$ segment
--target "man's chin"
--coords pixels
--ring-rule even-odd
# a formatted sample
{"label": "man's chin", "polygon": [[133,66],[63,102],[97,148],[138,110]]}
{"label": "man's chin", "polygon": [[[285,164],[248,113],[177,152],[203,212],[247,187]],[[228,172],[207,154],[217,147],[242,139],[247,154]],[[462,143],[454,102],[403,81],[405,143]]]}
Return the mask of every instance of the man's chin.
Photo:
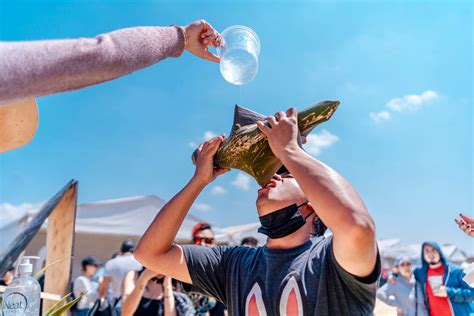
{"label": "man's chin", "polygon": [[266,195],[268,194],[263,191],[258,191],[257,195],[256,204],[257,209],[259,212],[260,214],[260,210],[264,208],[264,206],[266,203],[268,196]]}

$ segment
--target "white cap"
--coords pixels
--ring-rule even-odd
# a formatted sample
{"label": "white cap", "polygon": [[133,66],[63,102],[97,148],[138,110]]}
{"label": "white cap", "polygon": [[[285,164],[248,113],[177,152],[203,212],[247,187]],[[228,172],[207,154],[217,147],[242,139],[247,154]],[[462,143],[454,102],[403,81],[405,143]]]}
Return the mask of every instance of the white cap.
{"label": "white cap", "polygon": [[30,264],[30,259],[39,259],[39,257],[35,256],[23,256],[21,259],[22,262],[18,265],[17,274],[21,275],[24,274],[28,273],[32,273],[33,269],[33,267],[31,263]]}

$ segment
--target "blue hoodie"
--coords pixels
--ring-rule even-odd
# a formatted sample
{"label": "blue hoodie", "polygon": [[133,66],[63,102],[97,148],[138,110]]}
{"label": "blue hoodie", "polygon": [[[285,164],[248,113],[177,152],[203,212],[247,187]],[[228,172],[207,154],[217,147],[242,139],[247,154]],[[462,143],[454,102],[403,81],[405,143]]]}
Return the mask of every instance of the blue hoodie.
{"label": "blue hoodie", "polygon": [[424,242],[422,246],[421,257],[422,266],[415,269],[414,274],[417,281],[420,282],[425,303],[425,304],[429,310],[429,305],[426,290],[426,285],[427,273],[429,266],[424,258],[423,251],[425,245],[429,245],[435,248],[439,252],[443,266],[444,264],[445,270],[443,279],[444,281],[444,285],[447,289],[448,299],[453,315],[458,316],[464,316],[469,315],[474,312],[474,288],[469,287],[469,285],[462,280],[464,273],[462,269],[447,262],[446,258],[436,242]]}

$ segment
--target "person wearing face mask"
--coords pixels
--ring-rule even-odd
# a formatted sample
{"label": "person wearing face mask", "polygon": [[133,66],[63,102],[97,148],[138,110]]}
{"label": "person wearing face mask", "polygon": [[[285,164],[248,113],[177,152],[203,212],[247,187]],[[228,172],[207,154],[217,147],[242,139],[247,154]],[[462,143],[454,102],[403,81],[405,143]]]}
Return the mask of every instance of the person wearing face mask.
{"label": "person wearing face mask", "polygon": [[470,315],[474,310],[473,306],[474,300],[474,288],[469,287],[467,283],[463,281],[464,273],[462,269],[449,263],[440,248],[436,242],[424,242],[422,245],[421,258],[422,266],[415,269],[414,274],[416,279],[421,285],[422,293],[425,304],[427,306],[430,316],[450,316]]}
{"label": "person wearing face mask", "polygon": [[[175,245],[173,241],[188,211],[202,190],[217,177],[229,170],[214,168],[213,158],[225,138],[221,136],[206,141],[198,148],[195,174],[185,187],[162,208],[139,242],[135,255],[142,264],[153,270],[199,287],[225,304],[232,315],[373,315],[377,282],[381,269],[380,259],[376,243],[375,225],[361,198],[351,184],[333,169],[312,157],[303,150],[297,123],[297,111],[292,108],[285,112],[279,112],[257,125],[268,141],[272,151],[287,169],[275,175],[271,181],[257,192],[257,211],[262,225],[260,231],[268,237],[264,247],[227,246],[203,247],[192,245]],[[316,227],[322,231],[322,221],[334,234],[327,237],[319,236]]]}
{"label": "person wearing face mask", "polygon": [[388,282],[377,290],[377,298],[389,305],[397,307],[397,316],[429,316],[422,297],[420,285],[415,280],[412,271],[412,263],[409,257],[405,256],[400,256],[394,261],[398,271],[397,276],[391,276],[396,279],[392,282]]}

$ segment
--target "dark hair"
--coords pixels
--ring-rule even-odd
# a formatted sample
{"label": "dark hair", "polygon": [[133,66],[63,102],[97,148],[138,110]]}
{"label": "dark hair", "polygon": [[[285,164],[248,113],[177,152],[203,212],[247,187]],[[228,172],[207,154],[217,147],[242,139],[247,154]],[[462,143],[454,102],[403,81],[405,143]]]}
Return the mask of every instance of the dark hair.
{"label": "dark hair", "polygon": [[[175,279],[171,279],[172,283],[173,291],[182,292],[184,292],[183,286],[181,282],[180,281]],[[136,273],[137,278],[143,273],[146,268],[144,267],[140,270],[136,271],[137,275]],[[162,284],[164,279],[164,275],[160,283]]]}
{"label": "dark hair", "polygon": [[252,237],[246,237],[242,239],[241,244],[242,245],[249,243],[249,244],[253,244],[257,245],[258,244],[258,240]]}
{"label": "dark hair", "polygon": [[85,270],[88,265],[100,266],[101,264],[100,260],[93,256],[86,256],[81,262],[82,269]]}
{"label": "dark hair", "polygon": [[122,253],[131,252],[133,253],[135,249],[135,242],[132,240],[125,240],[124,242],[123,240],[120,250]]}

